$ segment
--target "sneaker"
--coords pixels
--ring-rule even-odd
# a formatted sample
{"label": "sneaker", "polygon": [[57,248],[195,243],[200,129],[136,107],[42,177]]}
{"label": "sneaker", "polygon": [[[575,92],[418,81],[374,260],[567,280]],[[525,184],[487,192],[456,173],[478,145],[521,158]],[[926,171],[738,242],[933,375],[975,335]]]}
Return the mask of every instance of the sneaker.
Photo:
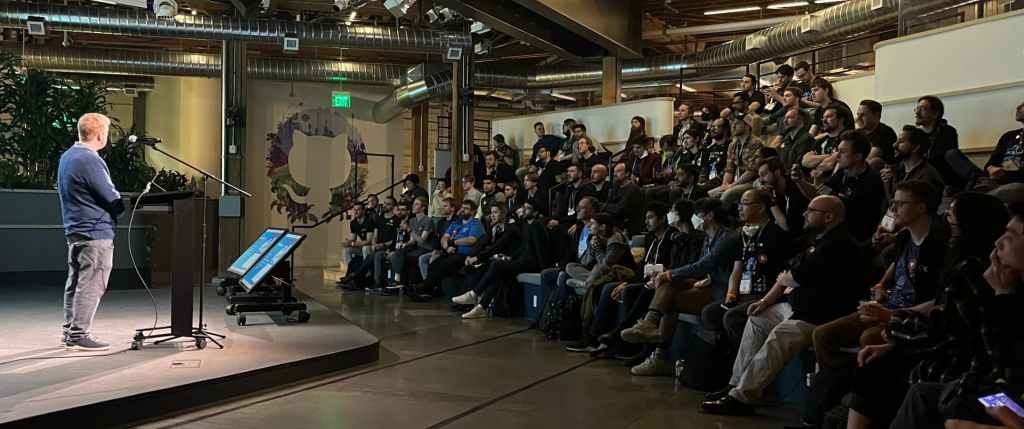
{"label": "sneaker", "polygon": [[580,353],[592,353],[598,350],[600,345],[589,338],[585,338],[585,339],[569,343],[565,347],[566,352]]}
{"label": "sneaker", "polygon": [[659,348],[650,354],[644,362],[631,368],[630,373],[637,376],[670,376],[674,375],[674,370],[664,351]]}
{"label": "sneaker", "polygon": [[705,401],[712,401],[722,399],[727,396],[728,396],[731,391],[735,386],[728,385],[723,388],[717,391],[710,392],[705,394],[704,397]]}
{"label": "sneaker", "polygon": [[478,298],[476,294],[473,290],[471,290],[463,294],[452,298],[452,302],[462,305],[474,305],[478,304]]}
{"label": "sneaker", "polygon": [[482,305],[476,304],[470,311],[466,313],[461,316],[462,319],[470,319],[487,318],[487,311]]}
{"label": "sneaker", "polygon": [[69,340],[65,342],[65,347],[67,350],[82,351],[104,351],[109,349],[110,345],[96,340],[90,337],[87,336],[76,339],[78,340]]}
{"label": "sneaker", "polygon": [[576,289],[581,288],[585,286],[585,282],[583,280],[573,279],[570,279],[566,280],[566,285],[572,288]]}
{"label": "sneaker", "polygon": [[661,343],[662,340],[659,328],[657,325],[645,319],[640,319],[633,327],[623,330],[620,335],[623,340],[627,342],[636,344],[649,343]]}
{"label": "sneaker", "polygon": [[706,401],[701,404],[701,410],[705,413],[719,415],[746,416],[754,414],[754,407],[728,395],[721,399],[712,401]]}

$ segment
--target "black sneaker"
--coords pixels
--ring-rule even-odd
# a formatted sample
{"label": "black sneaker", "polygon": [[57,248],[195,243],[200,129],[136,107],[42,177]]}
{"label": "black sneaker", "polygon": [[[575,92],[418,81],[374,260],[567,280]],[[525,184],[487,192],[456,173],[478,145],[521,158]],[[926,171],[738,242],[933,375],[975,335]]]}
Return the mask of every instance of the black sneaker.
{"label": "black sneaker", "polygon": [[565,349],[567,352],[580,353],[591,353],[599,349],[599,344],[590,338],[581,340],[569,343],[566,344]]}
{"label": "black sneaker", "polygon": [[745,416],[754,414],[754,406],[742,402],[728,395],[724,396],[726,397],[716,400],[710,401],[706,401],[701,404],[701,410],[705,413],[719,415]]}
{"label": "black sneaker", "polygon": [[728,395],[730,391],[734,388],[734,386],[728,385],[720,390],[707,393],[703,396],[705,401],[713,401],[717,400],[722,399]]}
{"label": "black sneaker", "polygon": [[80,351],[102,351],[109,350],[110,345],[86,336],[87,337],[82,337],[75,340],[70,340],[65,342],[65,347],[67,350]]}

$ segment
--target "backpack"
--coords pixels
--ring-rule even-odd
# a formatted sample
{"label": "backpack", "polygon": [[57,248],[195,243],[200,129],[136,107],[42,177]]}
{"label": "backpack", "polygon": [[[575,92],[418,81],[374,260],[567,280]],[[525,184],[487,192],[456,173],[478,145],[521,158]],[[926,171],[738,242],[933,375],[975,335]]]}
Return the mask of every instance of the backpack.
{"label": "backpack", "polygon": [[537,327],[545,334],[546,338],[553,340],[572,340],[579,339],[582,334],[582,319],[580,313],[582,299],[571,290],[566,297],[559,297],[559,289],[555,288],[548,295],[542,315]]}
{"label": "backpack", "polygon": [[491,306],[491,312],[492,316],[509,318],[522,316],[524,303],[523,290],[518,283],[499,279],[498,288],[494,299]]}
{"label": "backpack", "polygon": [[730,347],[727,341],[720,339],[710,343],[700,335],[693,335],[689,340],[690,349],[682,371],[678,374],[679,383],[690,388],[702,391],[715,391],[726,386],[732,373],[730,354]]}

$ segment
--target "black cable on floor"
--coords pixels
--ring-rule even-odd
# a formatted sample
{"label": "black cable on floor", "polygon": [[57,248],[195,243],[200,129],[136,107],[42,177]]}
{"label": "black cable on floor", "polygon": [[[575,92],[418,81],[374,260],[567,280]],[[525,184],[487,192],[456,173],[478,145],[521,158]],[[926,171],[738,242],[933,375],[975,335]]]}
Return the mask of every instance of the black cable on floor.
{"label": "black cable on floor", "polygon": [[[99,354],[77,355],[47,356],[40,356],[20,358],[4,361],[0,361],[0,366],[23,361],[36,360],[63,359],[79,358],[100,357],[111,356],[127,352],[131,348],[126,348],[108,353]],[[72,351],[76,353],[80,351]],[[57,352],[57,349],[53,350]]]}

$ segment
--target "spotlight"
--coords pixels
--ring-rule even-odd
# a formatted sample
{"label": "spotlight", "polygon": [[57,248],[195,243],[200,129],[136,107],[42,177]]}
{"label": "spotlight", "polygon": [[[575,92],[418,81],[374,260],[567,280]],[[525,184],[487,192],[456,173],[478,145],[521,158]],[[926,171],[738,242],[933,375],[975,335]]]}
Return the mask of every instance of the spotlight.
{"label": "spotlight", "polygon": [[334,0],[333,8],[336,12],[340,12],[345,10],[349,8],[351,4],[351,0]]}
{"label": "spotlight", "polygon": [[288,33],[284,36],[282,48],[283,53],[289,54],[293,54],[299,52],[299,39],[296,34],[292,33]]}
{"label": "spotlight", "polygon": [[159,18],[163,18],[167,19],[174,18],[178,13],[178,6],[175,0],[153,0],[153,13]]}
{"label": "spotlight", "polygon": [[404,17],[413,4],[417,1],[415,0],[385,0],[384,5],[392,15],[398,18]]}
{"label": "spotlight", "polygon": [[447,22],[451,21],[455,18],[456,14],[451,10],[447,8],[442,8],[439,13],[440,13],[441,21],[443,22]]}

